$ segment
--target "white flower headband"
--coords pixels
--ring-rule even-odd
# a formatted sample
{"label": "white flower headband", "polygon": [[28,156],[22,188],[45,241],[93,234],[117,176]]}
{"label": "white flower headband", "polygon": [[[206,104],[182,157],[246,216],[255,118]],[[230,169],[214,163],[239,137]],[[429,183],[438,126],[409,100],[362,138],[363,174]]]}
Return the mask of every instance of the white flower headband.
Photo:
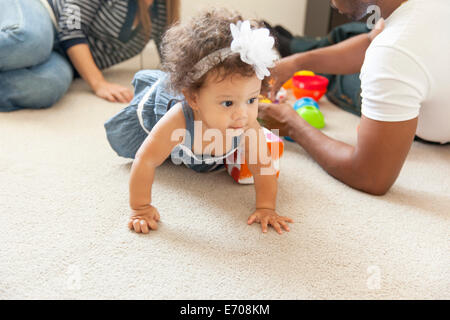
{"label": "white flower headband", "polygon": [[240,21],[236,24],[230,24],[230,27],[233,40],[230,47],[218,50],[201,59],[194,67],[194,80],[198,80],[212,68],[223,61],[230,56],[236,53],[239,53],[242,61],[250,65],[252,65],[258,78],[262,81],[265,76],[270,76],[269,68],[275,66],[274,61],[278,59],[278,55],[273,48],[274,44],[274,38],[269,35],[269,30],[265,28],[251,29],[250,23],[247,19],[245,22]]}

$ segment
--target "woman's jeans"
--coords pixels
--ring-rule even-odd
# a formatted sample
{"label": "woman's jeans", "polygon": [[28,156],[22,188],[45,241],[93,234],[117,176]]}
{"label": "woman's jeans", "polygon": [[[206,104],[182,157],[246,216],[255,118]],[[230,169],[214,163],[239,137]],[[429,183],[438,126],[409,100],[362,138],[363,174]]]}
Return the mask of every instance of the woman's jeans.
{"label": "woman's jeans", "polygon": [[55,30],[48,12],[39,0],[0,0],[0,111],[11,111],[26,108],[40,109],[50,107],[64,95],[73,80],[73,68],[66,58],[54,50],[59,45],[55,41]]}
{"label": "woman's jeans", "polygon": [[[327,94],[326,95],[329,101],[343,109],[359,116],[361,115],[361,90],[360,73],[349,75],[323,75],[330,80]],[[331,32],[327,37],[319,38],[296,37],[292,39],[290,47],[291,54],[307,51],[332,45],[360,34],[369,32],[369,30],[364,23],[355,22],[343,25],[335,28]]]}

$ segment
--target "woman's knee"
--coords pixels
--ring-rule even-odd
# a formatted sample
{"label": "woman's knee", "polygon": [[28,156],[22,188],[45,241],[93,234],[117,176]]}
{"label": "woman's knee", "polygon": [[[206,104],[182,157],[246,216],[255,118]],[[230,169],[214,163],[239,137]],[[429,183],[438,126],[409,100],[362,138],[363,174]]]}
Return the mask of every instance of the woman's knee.
{"label": "woman's knee", "polygon": [[5,12],[1,13],[2,19],[0,19],[0,71],[4,71],[28,67],[39,64],[47,60],[52,51],[54,42],[54,28],[51,20],[46,10],[39,1],[28,1],[24,2],[16,0],[0,0],[1,3],[6,2],[7,6],[2,6]]}
{"label": "woman's knee", "polygon": [[71,66],[68,61],[56,52],[52,52],[50,57],[51,65],[51,69],[47,71],[42,83],[42,90],[36,90],[35,95],[34,108],[49,108],[63,97],[69,88],[73,80],[73,71]]}
{"label": "woman's knee", "polygon": [[6,90],[0,99],[0,104],[3,104],[4,111],[7,111],[26,108],[38,109],[50,107],[63,97],[67,91],[73,79],[73,71],[71,66],[67,60],[57,53],[53,52],[47,62],[34,67],[0,73],[0,82]]}

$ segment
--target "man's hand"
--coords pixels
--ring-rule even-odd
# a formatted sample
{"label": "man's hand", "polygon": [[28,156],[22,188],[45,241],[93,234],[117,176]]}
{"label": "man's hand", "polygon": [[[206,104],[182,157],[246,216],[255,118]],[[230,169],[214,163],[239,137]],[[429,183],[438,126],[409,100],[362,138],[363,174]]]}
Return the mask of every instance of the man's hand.
{"label": "man's hand", "polygon": [[258,119],[262,120],[263,126],[270,130],[273,129],[279,129],[279,136],[289,136],[289,122],[294,118],[299,116],[292,106],[287,103],[279,104],[272,104],[260,103],[258,111]]}
{"label": "man's hand", "polygon": [[269,98],[274,101],[276,96],[282,85],[292,77],[297,70],[298,56],[296,55],[292,55],[282,59],[277,62],[275,66],[272,70],[272,78],[274,81],[270,88]]}
{"label": "man's hand", "polygon": [[270,225],[280,234],[284,233],[283,232],[281,227],[283,227],[286,231],[290,231],[289,227],[286,222],[293,223],[293,221],[291,218],[279,216],[274,210],[270,209],[256,209],[254,213],[250,216],[247,223],[250,225],[256,222],[260,223],[263,232],[266,233],[269,225]]}
{"label": "man's hand", "polygon": [[127,103],[131,101],[133,97],[133,92],[129,88],[116,84],[105,81],[101,81],[93,86],[93,89],[96,95],[102,98],[111,102]]}
{"label": "man's hand", "polygon": [[161,219],[158,210],[151,205],[150,205],[137,209],[132,209],[132,215],[128,223],[129,230],[133,230],[138,233],[142,233],[147,234],[151,229],[156,230],[158,226],[157,222]]}

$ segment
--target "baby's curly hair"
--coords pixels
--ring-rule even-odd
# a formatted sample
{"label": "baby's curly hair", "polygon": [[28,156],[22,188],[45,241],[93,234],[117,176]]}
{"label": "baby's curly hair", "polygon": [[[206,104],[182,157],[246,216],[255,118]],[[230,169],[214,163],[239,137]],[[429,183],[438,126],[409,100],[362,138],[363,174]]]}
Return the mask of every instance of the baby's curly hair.
{"label": "baby's curly hair", "polygon": [[[241,60],[240,55],[236,54],[231,56],[212,68],[204,75],[200,79],[195,79],[192,72],[196,63],[206,56],[216,51],[230,46],[233,39],[230,28],[231,23],[236,23],[244,20],[239,13],[222,8],[207,9],[194,17],[185,24],[178,23],[172,26],[164,35],[161,46],[162,56],[162,70],[169,74],[169,79],[168,88],[177,93],[181,93],[183,88],[189,92],[194,92],[201,88],[205,81],[208,74],[215,73],[220,81],[229,76],[234,74],[238,74],[245,77],[250,77],[255,75],[254,68]],[[259,28],[264,26],[255,20],[250,20],[252,28]],[[269,80],[266,76],[262,82],[262,87],[263,91],[267,89]]]}

